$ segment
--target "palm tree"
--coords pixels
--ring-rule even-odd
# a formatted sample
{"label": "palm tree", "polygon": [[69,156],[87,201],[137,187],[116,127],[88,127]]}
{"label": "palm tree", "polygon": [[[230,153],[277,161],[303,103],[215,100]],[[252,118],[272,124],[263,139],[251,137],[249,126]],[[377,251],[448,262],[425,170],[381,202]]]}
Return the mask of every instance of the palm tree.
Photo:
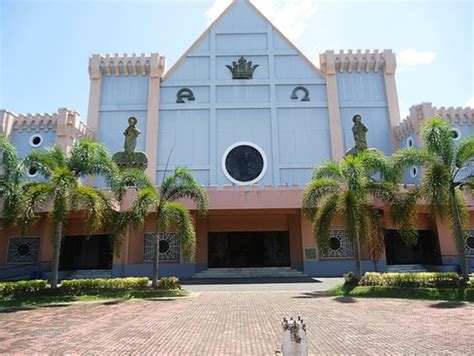
{"label": "palm tree", "polygon": [[145,188],[153,188],[153,185],[146,175],[142,170],[134,168],[126,168],[122,170],[114,170],[114,171],[109,180],[111,190],[115,201],[120,206],[119,209],[112,211],[111,216],[112,223],[110,224],[109,235],[113,243],[115,253],[119,253],[125,232],[129,226],[133,225],[132,217],[136,216],[136,212],[132,213],[130,209],[126,211],[122,211],[122,205],[127,193],[131,190],[138,191]]}
{"label": "palm tree", "polygon": [[180,239],[182,253],[184,261],[190,261],[194,256],[196,240],[192,217],[189,210],[182,204],[175,201],[182,198],[188,198],[194,201],[200,214],[202,215],[206,214],[208,201],[207,194],[203,187],[196,182],[192,174],[187,168],[178,167],[171,176],[166,177],[158,191],[153,187],[147,187],[139,189],[133,200],[131,208],[127,212],[127,220],[131,223],[134,228],[139,229],[143,228],[150,208],[154,208],[156,217],[153,245],[153,258],[152,256],[153,268],[152,285],[155,289],[158,284],[159,242],[159,232],[167,232],[170,226],[174,226]]}
{"label": "palm tree", "polygon": [[104,192],[81,184],[82,177],[94,174],[110,177],[114,170],[114,165],[103,145],[86,140],[79,140],[74,143],[68,155],[58,147],[53,147],[43,151],[33,151],[24,160],[26,167],[35,167],[43,176],[45,181],[35,181],[27,185],[24,190],[24,205],[22,220],[24,228],[28,228],[36,219],[41,208],[50,210],[47,216],[54,227],[53,259],[51,270],[51,288],[57,288],[61,243],[64,232],[66,220],[70,214],[75,211],[83,210],[85,231],[89,234],[100,229],[109,218],[112,210],[111,198]]}
{"label": "palm tree", "polygon": [[[342,217],[345,231],[349,239],[353,243],[356,267],[356,274],[359,279],[362,275],[360,248],[362,241],[367,240],[372,259],[377,259],[383,251],[383,230],[381,226],[381,215],[379,209],[371,202],[371,198],[378,198],[390,203],[397,207],[404,203],[405,209],[391,209],[391,217],[396,227],[405,227],[401,234],[406,241],[414,239],[417,235],[412,218],[416,206],[410,194],[401,195],[397,194],[396,173],[393,164],[381,153],[375,150],[366,150],[355,156],[351,155],[344,157],[341,162],[327,161],[315,168],[313,179],[305,189],[302,200],[302,206],[306,215],[313,223],[313,233],[321,251],[327,251],[333,221],[338,216]],[[370,177],[377,171],[383,174],[384,180],[376,181]]]}
{"label": "palm tree", "polygon": [[451,123],[439,117],[435,117],[423,122],[421,129],[421,135],[423,143],[423,148],[409,148],[398,151],[394,156],[398,165],[404,167],[415,165],[422,165],[424,172],[420,186],[421,197],[426,200],[430,207],[433,216],[443,219],[447,216],[456,244],[462,277],[467,280],[469,275],[465,249],[465,235],[463,231],[468,225],[469,216],[465,199],[461,191],[464,186],[468,189],[473,189],[474,136],[470,136],[462,140],[457,145],[453,140]]}
{"label": "palm tree", "polygon": [[0,135],[0,200],[3,204],[2,210],[0,216],[1,224],[0,229],[14,225],[21,213],[22,203],[22,188],[25,182],[23,178],[24,174],[16,148],[10,143],[6,137]]}

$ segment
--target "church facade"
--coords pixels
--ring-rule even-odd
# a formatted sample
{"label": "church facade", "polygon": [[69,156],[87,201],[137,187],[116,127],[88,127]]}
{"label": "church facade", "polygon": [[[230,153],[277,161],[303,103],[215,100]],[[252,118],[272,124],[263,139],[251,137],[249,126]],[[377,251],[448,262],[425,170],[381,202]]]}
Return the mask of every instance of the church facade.
{"label": "church facade", "polygon": [[[160,249],[161,274],[184,277],[199,276],[220,268],[278,268],[314,276],[337,276],[354,269],[353,248],[340,223],[335,223],[328,254],[321,254],[313,238],[311,225],[301,211],[301,194],[315,166],[325,160],[340,160],[346,151],[355,145],[351,129],[354,116],[359,115],[367,129],[367,144],[389,155],[399,148],[419,146],[419,126],[421,121],[437,114],[452,122],[459,137],[473,134],[474,113],[473,109],[433,108],[429,103],[413,106],[409,117],[400,122],[395,76],[397,59],[392,51],[326,51],[320,55],[320,69],[309,60],[248,1],[234,1],[169,70],[165,70],[165,58],[159,54],[111,56],[92,55],[89,62],[90,92],[87,125],[82,123],[77,112],[62,108],[53,115],[18,115],[5,111],[0,114],[0,130],[11,139],[22,155],[55,144],[67,149],[77,137],[88,137],[104,144],[112,154],[123,150],[123,134],[130,117],[136,117],[139,134],[136,150],[145,152],[148,158],[147,175],[159,186],[166,173],[180,166],[189,167],[198,182],[208,189],[210,210],[205,218],[199,218],[191,204],[197,237],[196,257],[192,264],[181,261],[179,237],[172,233],[165,234]],[[79,218],[71,219],[62,249],[62,269],[65,274],[78,269],[110,269],[113,276],[151,275],[151,235],[155,222],[151,214],[144,231],[127,231],[119,256],[112,256],[107,240],[107,231],[86,239]],[[398,265],[422,265],[433,270],[457,270],[455,243],[447,226],[429,216],[426,207],[420,205],[418,221],[420,239],[416,247],[404,246],[389,220],[387,207],[381,206],[387,228],[386,252],[379,261],[371,261],[367,249],[362,249],[363,269],[384,271]],[[35,262],[51,261],[52,250],[44,217],[27,238],[31,253],[22,260]],[[0,265],[23,263],[18,249],[25,243],[14,228],[0,238]],[[405,182],[417,184],[421,172],[421,167],[413,167],[405,173]],[[474,230],[465,247],[474,265]],[[103,188],[104,182],[97,177],[92,184]],[[474,207],[471,202],[471,225],[474,229]],[[27,172],[32,179],[37,172]]]}

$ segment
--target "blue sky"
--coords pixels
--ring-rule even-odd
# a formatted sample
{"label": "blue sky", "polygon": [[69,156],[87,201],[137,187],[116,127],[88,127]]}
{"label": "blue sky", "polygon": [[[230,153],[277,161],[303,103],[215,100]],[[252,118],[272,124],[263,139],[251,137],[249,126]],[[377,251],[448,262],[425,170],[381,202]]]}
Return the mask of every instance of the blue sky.
{"label": "blue sky", "polygon": [[[188,1],[90,1],[42,1],[0,0],[0,107],[19,113],[55,112],[60,106],[78,110],[86,121],[89,91],[88,60],[91,54],[121,53],[144,53],[157,52],[165,56],[168,69],[197,38],[230,1],[226,0]],[[411,105],[430,100],[435,106],[474,106],[474,6],[472,1],[362,1],[255,0],[251,1],[312,60],[319,66],[318,55],[328,49],[392,49],[397,53],[398,66],[396,78],[401,111],[404,116]]]}

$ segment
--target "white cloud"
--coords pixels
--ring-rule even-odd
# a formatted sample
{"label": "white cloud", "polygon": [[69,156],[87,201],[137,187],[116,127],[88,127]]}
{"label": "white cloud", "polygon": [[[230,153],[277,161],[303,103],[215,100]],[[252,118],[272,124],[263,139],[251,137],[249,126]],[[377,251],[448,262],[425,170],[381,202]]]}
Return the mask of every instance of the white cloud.
{"label": "white cloud", "polygon": [[[316,2],[312,0],[296,0],[289,2],[286,0],[253,0],[252,3],[268,18],[289,38],[293,40],[301,36],[304,32],[308,23],[313,17],[317,10]],[[206,16],[208,17],[209,23],[216,19],[232,1],[227,0],[214,0],[213,4],[206,12]]]}
{"label": "white cloud", "polygon": [[397,59],[398,63],[402,66],[413,66],[421,64],[430,64],[435,60],[436,56],[436,52],[424,51],[419,51],[412,49],[405,49],[398,53]]}
{"label": "white cloud", "polygon": [[464,105],[464,107],[469,107],[474,108],[474,97],[470,97],[472,98],[468,99]]}
{"label": "white cloud", "polygon": [[205,13],[208,19],[208,24],[209,24],[219,16],[231,2],[232,1],[226,0],[214,0],[213,4],[211,6]]}

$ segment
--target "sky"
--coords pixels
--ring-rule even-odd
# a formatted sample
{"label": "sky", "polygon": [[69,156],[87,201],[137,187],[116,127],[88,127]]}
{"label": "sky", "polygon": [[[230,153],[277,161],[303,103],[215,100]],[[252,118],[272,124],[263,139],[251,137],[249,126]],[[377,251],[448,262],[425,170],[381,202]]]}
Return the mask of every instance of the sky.
{"label": "sky", "polygon": [[[19,113],[37,113],[56,112],[58,108],[65,107],[79,111],[86,122],[89,93],[88,59],[92,54],[145,53],[158,52],[166,57],[166,67],[170,68],[230,2],[229,0],[173,1],[155,0],[139,1],[85,0],[0,0],[0,108]],[[396,53],[398,65],[396,79],[402,119],[407,115],[410,106],[423,102],[432,102],[434,106],[474,106],[474,0],[416,1],[372,1],[252,0],[255,5],[312,61],[319,67],[319,54],[326,50],[391,49]]]}

